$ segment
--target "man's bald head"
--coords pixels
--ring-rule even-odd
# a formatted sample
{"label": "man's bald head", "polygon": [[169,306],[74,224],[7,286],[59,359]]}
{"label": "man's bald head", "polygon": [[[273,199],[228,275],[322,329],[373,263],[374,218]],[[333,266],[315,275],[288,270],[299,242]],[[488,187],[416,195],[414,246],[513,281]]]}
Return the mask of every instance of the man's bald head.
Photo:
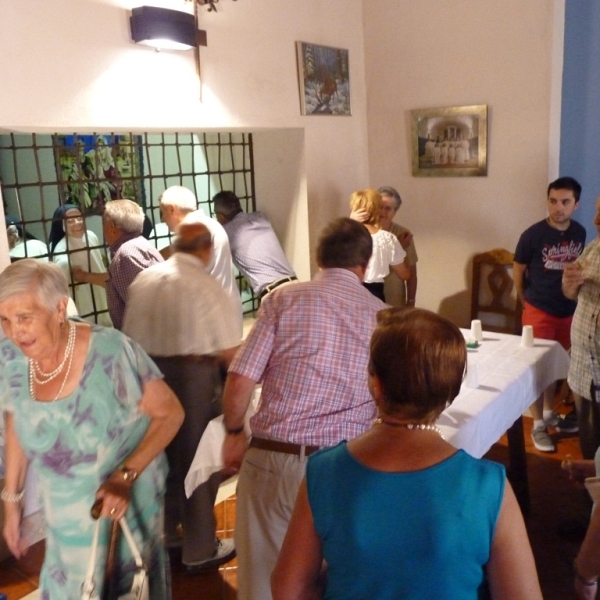
{"label": "man's bald head", "polygon": [[180,225],[173,243],[173,247],[176,252],[181,252],[191,254],[201,259],[205,265],[210,262],[212,251],[212,236],[205,224],[195,221],[188,221],[184,220]]}

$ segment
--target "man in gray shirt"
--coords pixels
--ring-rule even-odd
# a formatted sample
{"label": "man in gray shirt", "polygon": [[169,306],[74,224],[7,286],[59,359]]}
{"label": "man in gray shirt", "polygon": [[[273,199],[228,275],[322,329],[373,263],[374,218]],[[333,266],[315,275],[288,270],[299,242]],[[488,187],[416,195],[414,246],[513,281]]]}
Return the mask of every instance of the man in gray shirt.
{"label": "man in gray shirt", "polygon": [[279,286],[297,280],[295,273],[288,261],[272,227],[266,215],[260,212],[247,213],[243,211],[238,197],[232,191],[223,191],[216,194],[213,198],[214,208],[217,220],[224,228],[228,235],[233,261],[250,284],[255,294],[262,298]]}

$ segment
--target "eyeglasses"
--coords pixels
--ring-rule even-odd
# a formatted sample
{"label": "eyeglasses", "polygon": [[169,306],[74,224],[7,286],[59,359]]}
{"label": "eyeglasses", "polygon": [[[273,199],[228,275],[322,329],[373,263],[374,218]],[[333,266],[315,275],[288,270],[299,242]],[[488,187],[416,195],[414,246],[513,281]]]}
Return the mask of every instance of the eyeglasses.
{"label": "eyeglasses", "polygon": [[83,216],[79,216],[77,217],[68,217],[65,219],[68,224],[73,224],[77,222],[83,222],[84,220]]}

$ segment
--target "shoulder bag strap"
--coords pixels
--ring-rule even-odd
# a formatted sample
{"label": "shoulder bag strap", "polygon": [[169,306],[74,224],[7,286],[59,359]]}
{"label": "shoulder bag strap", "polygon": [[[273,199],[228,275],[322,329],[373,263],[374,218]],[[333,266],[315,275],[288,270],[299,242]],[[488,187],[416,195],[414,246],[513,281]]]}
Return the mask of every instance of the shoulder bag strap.
{"label": "shoulder bag strap", "polygon": [[134,559],[137,567],[142,568],[144,567],[143,560],[134,538],[129,527],[125,518],[121,518],[119,521],[122,531],[125,537]]}
{"label": "shoulder bag strap", "polygon": [[88,566],[85,578],[81,588],[82,594],[82,600],[91,600],[95,587],[94,577],[97,557],[100,527],[100,520],[98,519],[95,523],[92,544]]}

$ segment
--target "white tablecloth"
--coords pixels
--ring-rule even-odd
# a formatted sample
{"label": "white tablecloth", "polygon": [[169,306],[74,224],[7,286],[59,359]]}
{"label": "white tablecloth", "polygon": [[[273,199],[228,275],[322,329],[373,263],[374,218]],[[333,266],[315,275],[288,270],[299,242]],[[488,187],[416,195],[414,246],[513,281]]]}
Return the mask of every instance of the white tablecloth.
{"label": "white tablecloth", "polygon": [[[479,387],[473,390],[463,385],[460,393],[451,406],[442,413],[437,423],[448,442],[478,458],[484,455],[489,449],[527,409],[545,388],[552,382],[567,377],[569,362],[568,353],[556,342],[537,339],[533,348],[521,348],[519,336],[484,332],[484,339],[479,348],[468,351],[468,365],[475,365]],[[221,449],[225,435],[221,416],[209,424],[201,441],[185,481],[186,495],[190,496],[195,488],[208,478],[211,474],[223,468]],[[258,403],[260,394],[256,394],[250,409],[252,414]],[[465,338],[470,337],[470,331],[462,330]]]}
{"label": "white tablecloth", "polygon": [[[189,498],[195,489],[209,478],[211,474],[223,469],[222,448],[225,437],[225,432],[222,415],[210,421],[200,441],[195,455],[185,480],[185,486],[186,496]],[[255,414],[260,400],[260,386],[255,390],[245,418],[245,434],[250,437],[249,419]]]}
{"label": "white tablecloth", "polygon": [[[556,380],[566,378],[569,365],[569,354],[556,342],[536,338],[534,348],[521,348],[520,337],[506,334],[484,332],[484,339],[479,348],[468,351],[468,365],[475,365],[479,387],[475,389],[469,389],[463,384],[459,396],[441,415],[437,423],[450,443],[476,457],[484,455],[489,449],[527,409],[546,387]],[[465,338],[470,337],[470,331],[463,330]]]}

